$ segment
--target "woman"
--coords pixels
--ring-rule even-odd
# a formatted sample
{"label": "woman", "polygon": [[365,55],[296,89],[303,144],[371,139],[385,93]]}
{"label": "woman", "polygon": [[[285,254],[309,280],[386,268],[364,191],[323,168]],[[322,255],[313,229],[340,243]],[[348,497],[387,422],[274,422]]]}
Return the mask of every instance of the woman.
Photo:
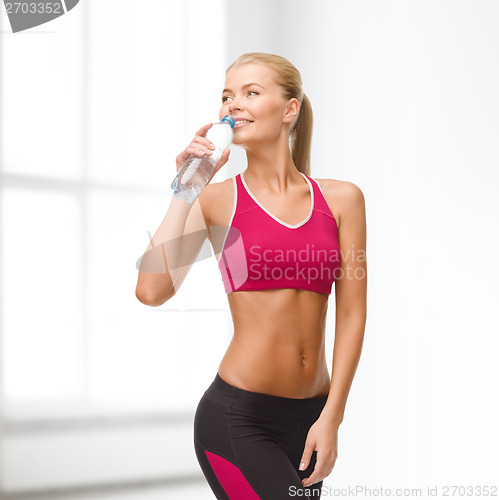
{"label": "woman", "polygon": [[[323,479],[331,473],[337,458],[337,435],[362,348],[366,317],[367,274],[365,257],[366,235],[365,206],[362,191],[352,182],[308,177],[312,127],[312,107],[302,90],[300,73],[289,61],[277,55],[261,53],[242,54],[227,70],[219,118],[229,115],[236,121],[233,143],[245,148],[248,162],[247,170],[221,183],[208,183],[192,206],[173,197],[168,213],[148,248],[148,260],[142,260],[136,294],[140,301],[156,307],[172,297],[180,286],[207,235],[215,251],[234,323],[234,335],[215,377],[198,404],[194,422],[194,445],[201,469],[218,499],[260,499],[277,500],[298,497],[320,497]],[[335,282],[336,320],[332,376],[330,380],[325,357],[325,317],[333,282]],[[211,124],[202,127],[188,147],[177,158],[177,172],[190,154],[211,154],[211,143],[205,136]],[[163,263],[162,273],[153,271],[154,257],[159,258],[161,248]],[[227,162],[230,151],[226,148],[213,175]],[[230,230],[217,235],[217,229],[226,227]]]}

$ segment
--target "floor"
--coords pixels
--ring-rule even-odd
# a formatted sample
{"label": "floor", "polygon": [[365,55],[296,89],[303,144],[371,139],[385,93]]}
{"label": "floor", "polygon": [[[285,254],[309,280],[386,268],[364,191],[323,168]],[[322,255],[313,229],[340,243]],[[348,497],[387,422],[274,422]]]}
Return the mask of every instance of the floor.
{"label": "floor", "polygon": [[20,495],[2,495],[2,500],[93,500],[176,500],[180,499],[185,500],[211,500],[216,498],[203,477],[202,480],[193,480],[189,483],[185,484],[163,484],[101,489],[94,489],[86,492],[64,493],[59,493],[53,492],[45,494],[31,495],[26,494]]}

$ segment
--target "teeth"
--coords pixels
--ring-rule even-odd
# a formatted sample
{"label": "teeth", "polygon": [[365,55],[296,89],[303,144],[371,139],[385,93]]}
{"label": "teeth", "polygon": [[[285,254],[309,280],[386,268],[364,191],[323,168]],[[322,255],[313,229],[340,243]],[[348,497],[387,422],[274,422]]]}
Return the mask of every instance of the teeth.
{"label": "teeth", "polygon": [[235,122],[235,126],[236,125],[243,123],[250,123],[250,121],[246,120],[239,120]]}

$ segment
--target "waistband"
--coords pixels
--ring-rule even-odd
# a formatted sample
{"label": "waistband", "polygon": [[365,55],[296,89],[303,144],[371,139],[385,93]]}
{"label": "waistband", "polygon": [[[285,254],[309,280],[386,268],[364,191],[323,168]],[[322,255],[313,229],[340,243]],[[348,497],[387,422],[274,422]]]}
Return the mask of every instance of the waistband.
{"label": "waistband", "polygon": [[283,397],[245,390],[234,386],[223,380],[217,372],[214,380],[205,392],[205,396],[228,409],[239,410],[245,412],[254,413],[292,420],[317,419],[319,416],[327,400],[328,396],[322,396],[311,398],[300,399]]}

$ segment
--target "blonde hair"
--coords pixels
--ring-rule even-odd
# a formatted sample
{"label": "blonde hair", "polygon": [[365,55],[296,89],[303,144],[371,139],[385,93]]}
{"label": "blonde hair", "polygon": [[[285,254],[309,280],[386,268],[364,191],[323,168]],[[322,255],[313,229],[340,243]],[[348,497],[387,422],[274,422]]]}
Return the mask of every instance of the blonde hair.
{"label": "blonde hair", "polygon": [[262,63],[274,70],[276,83],[282,88],[285,99],[290,99],[295,98],[300,102],[298,115],[290,129],[289,144],[293,161],[299,171],[310,177],[310,157],[313,123],[313,114],[311,104],[308,98],[302,89],[302,82],[301,75],[297,68],[285,58],[281,56],[273,54],[258,52],[251,52],[240,55],[226,70],[225,75],[236,65],[248,63]]}

